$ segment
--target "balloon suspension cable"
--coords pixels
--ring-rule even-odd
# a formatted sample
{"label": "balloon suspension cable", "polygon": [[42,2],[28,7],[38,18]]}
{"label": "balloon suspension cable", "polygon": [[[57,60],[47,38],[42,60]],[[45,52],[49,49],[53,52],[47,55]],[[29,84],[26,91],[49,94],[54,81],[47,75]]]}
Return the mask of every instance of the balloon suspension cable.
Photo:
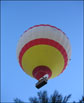
{"label": "balloon suspension cable", "polygon": [[38,88],[38,89],[47,84],[48,78],[48,74],[45,75],[39,79],[39,80],[36,84],[36,88]]}

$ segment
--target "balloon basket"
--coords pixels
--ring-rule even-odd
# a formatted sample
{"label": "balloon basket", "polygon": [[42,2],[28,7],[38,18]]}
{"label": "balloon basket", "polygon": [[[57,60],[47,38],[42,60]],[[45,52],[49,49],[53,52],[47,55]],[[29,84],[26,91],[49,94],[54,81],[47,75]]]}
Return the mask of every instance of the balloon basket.
{"label": "balloon basket", "polygon": [[38,89],[42,87],[47,84],[48,79],[46,78],[48,77],[43,77],[43,78],[39,80],[36,84],[36,88]]}

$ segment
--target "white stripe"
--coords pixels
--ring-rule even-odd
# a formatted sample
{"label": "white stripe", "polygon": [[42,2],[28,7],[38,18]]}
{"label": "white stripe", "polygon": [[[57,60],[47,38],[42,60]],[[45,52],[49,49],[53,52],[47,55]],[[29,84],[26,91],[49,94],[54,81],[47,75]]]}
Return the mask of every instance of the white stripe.
{"label": "white stripe", "polygon": [[[71,58],[71,48],[69,40],[66,36],[65,34],[64,36],[64,33],[60,31],[55,28],[54,28],[47,26],[38,26],[40,27],[35,27],[31,29],[26,32],[24,32],[24,33],[21,37],[18,43],[17,50],[17,54],[16,52],[17,56],[18,57],[21,50],[23,48],[25,44],[32,40],[40,38],[46,38],[56,41],[63,46],[67,53],[68,57],[68,63],[70,58]],[[19,61],[19,58],[18,59]]]}

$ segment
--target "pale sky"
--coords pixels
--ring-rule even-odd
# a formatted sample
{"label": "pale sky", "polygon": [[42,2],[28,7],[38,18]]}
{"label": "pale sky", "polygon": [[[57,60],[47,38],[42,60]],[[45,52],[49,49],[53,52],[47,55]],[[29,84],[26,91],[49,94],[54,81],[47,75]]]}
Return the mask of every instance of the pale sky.
{"label": "pale sky", "polygon": [[[83,2],[81,1],[2,1],[1,4],[1,101],[4,102],[12,102],[14,98],[18,98],[26,102],[27,102],[29,97],[34,96],[36,96],[37,92],[41,90],[47,90],[49,96],[50,95],[56,90],[58,91],[58,92],[63,94],[63,96],[67,95],[72,94],[72,96],[70,100],[70,102],[75,101],[77,101],[82,97],[83,93]],[[32,79],[29,75],[25,74],[19,65],[16,55],[16,49],[18,41],[25,30],[30,27],[38,24],[49,24],[55,26],[59,28],[63,31],[65,32],[69,39],[71,44],[72,50],[71,60],[69,64],[63,73],[57,77],[48,81],[48,84],[43,87],[39,90],[35,88],[35,83],[38,81],[33,78]]]}

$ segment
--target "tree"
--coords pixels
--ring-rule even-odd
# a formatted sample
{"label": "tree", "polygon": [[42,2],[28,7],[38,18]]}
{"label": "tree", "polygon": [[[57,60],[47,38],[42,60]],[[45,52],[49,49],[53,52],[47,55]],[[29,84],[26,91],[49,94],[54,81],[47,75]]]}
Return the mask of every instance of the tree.
{"label": "tree", "polygon": [[[78,103],[82,103],[84,103],[84,97],[83,95],[81,101],[80,99]],[[77,103],[77,102],[74,101],[73,103]]]}
{"label": "tree", "polygon": [[17,98],[15,100],[14,98],[14,103],[24,103],[24,102]]}
{"label": "tree", "polygon": [[50,101],[53,103],[67,103],[67,102],[71,96],[71,95],[66,96],[64,97],[56,91],[52,94],[54,95],[51,95],[51,97]]}
{"label": "tree", "polygon": [[71,95],[66,96],[64,97],[56,91],[52,94],[54,95],[49,96],[51,97],[49,98],[46,91],[41,92],[41,91],[37,93],[37,96],[39,97],[36,97],[32,98],[34,97],[29,98],[30,103],[67,103],[67,102],[71,96]]}
{"label": "tree", "polygon": [[[54,91],[54,92],[49,98],[47,92],[48,91],[42,91],[44,92],[40,91],[41,92],[37,92],[37,97],[33,97],[29,98],[29,100],[30,102],[28,103],[67,103],[71,96],[71,94],[67,96],[64,96],[63,98],[62,93],[61,95],[58,91]],[[18,103],[26,103],[22,101],[21,100],[17,98],[13,100],[15,101],[13,102]],[[83,103],[84,103],[84,97],[83,95],[82,99],[80,99],[78,103]],[[77,103],[78,102],[73,101],[75,102],[71,102],[73,103]]]}
{"label": "tree", "polygon": [[80,103],[84,103],[84,97],[83,95],[81,100],[79,100]]}
{"label": "tree", "polygon": [[49,99],[47,95],[47,92],[45,91],[41,92],[41,91],[37,93],[38,97],[39,98],[36,97],[32,98],[34,97],[29,98],[29,101],[32,103],[48,103],[48,99]]}

